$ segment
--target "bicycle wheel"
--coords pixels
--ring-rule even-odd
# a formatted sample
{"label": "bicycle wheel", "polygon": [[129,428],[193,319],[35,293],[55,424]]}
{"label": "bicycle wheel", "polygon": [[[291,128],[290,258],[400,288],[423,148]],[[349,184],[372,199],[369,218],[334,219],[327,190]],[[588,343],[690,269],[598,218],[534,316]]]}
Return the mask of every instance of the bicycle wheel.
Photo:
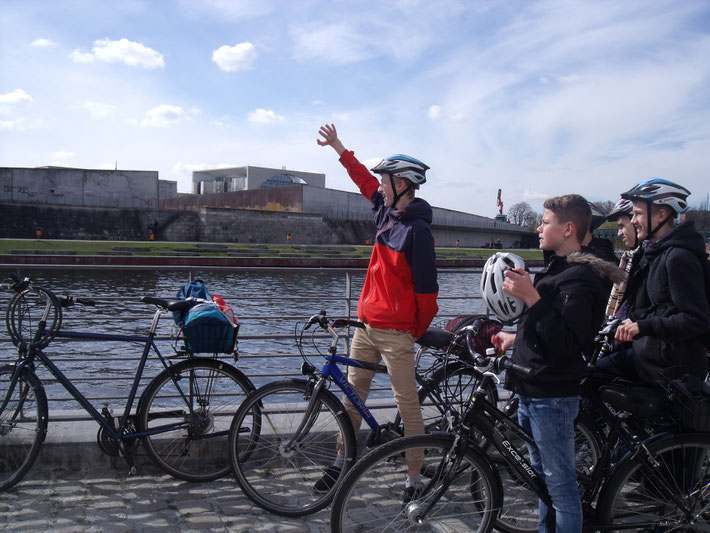
{"label": "bicycle wheel", "polygon": [[[708,520],[710,513],[710,434],[685,434],[681,435],[669,435],[647,443],[646,446],[655,465],[652,473],[643,468],[639,454],[620,463],[602,490],[597,507],[597,516],[599,523],[630,531],[710,531]],[[686,513],[672,498],[678,498],[687,511]]]}
{"label": "bicycle wheel", "polygon": [[[230,433],[231,464],[237,481],[244,493],[255,503],[268,511],[284,516],[301,516],[313,513],[327,506],[331,501],[338,483],[353,462],[356,454],[356,444],[351,422],[340,401],[328,390],[321,390],[309,416],[304,420],[308,405],[312,398],[312,385],[304,380],[288,380],[270,383],[259,388],[246,399],[235,416]],[[336,442],[339,435],[343,438],[345,464],[334,487],[325,493],[319,493],[313,487],[337,456]],[[262,431],[255,436],[235,430],[249,424],[253,416],[261,416]],[[303,423],[305,428],[296,442],[290,442]]]}
{"label": "bicycle wheel", "polygon": [[[490,531],[500,503],[501,489],[497,475],[482,452],[475,448],[468,448],[457,465],[453,451],[456,436],[439,434],[404,437],[379,446],[358,461],[345,477],[335,496],[331,512],[331,531],[337,533],[354,533],[406,531],[450,533]],[[408,471],[404,452],[415,449],[424,449],[424,461],[421,471],[423,491],[419,497],[405,504],[402,498]],[[442,496],[436,501],[437,491],[445,482],[451,482]],[[433,507],[426,512],[427,507],[433,503]]]}
{"label": "bicycle wheel", "polygon": [[[242,401],[254,388],[250,380],[238,369],[220,360],[204,358],[193,358],[181,362],[162,372],[148,384],[139,402],[138,425],[140,431],[152,433],[143,438],[144,447],[155,463],[174,477],[188,481],[210,481],[224,476],[230,472],[228,444],[229,428],[233,417]],[[251,433],[259,432],[258,424],[244,429]]]}
{"label": "bicycle wheel", "polygon": [[[419,401],[421,406],[425,429],[427,432],[448,430],[448,421],[446,416],[450,409],[462,414],[466,404],[479,384],[481,377],[481,373],[473,367],[459,362],[454,362],[445,365],[435,371],[430,380],[419,389]],[[495,385],[491,384],[486,393],[486,397],[495,402],[499,398]],[[397,412],[393,425],[394,428],[399,428],[399,432],[403,434],[400,414]]]}
{"label": "bicycle wheel", "polygon": [[48,409],[46,395],[39,379],[32,373],[28,371],[21,372],[13,389],[10,382],[16,367],[10,365],[0,366],[0,408],[7,399],[7,403],[0,413],[0,491],[4,491],[12,487],[24,477],[35,461],[47,431]]}
{"label": "bicycle wheel", "polygon": [[[10,301],[6,313],[6,324],[8,332],[14,345],[25,344],[34,349],[42,349],[49,344],[61,327],[62,315],[61,307],[55,295],[48,290],[38,287],[32,287],[15,294]],[[40,331],[41,322],[44,318],[44,325]]]}
{"label": "bicycle wheel", "polygon": [[[499,473],[503,490],[503,502],[501,511],[495,522],[496,529],[508,533],[533,533],[538,531],[538,519],[539,515],[538,498],[534,491],[528,487],[496,451],[491,456]],[[597,462],[601,452],[601,447],[596,433],[591,422],[580,416],[575,423],[575,456],[577,469],[588,474]],[[519,451],[526,451],[525,443],[519,439],[510,437],[510,440]]]}

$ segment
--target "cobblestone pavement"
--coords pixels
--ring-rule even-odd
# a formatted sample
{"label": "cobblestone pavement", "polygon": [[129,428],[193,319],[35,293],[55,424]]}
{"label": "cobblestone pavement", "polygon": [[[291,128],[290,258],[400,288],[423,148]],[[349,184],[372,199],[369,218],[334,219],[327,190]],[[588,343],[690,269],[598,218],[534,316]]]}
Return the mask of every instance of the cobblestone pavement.
{"label": "cobblestone pavement", "polygon": [[112,533],[163,530],[194,532],[250,531],[257,532],[300,533],[304,532],[317,533],[329,531],[329,509],[301,519],[279,517],[263,510],[246,498],[231,477],[208,483],[190,483],[173,478],[145,460],[139,461],[138,474],[127,477],[128,466],[123,459],[115,461],[101,453],[96,444],[87,442],[58,447],[44,446],[37,461],[28,474],[18,485],[0,495],[0,531],[108,532]]}

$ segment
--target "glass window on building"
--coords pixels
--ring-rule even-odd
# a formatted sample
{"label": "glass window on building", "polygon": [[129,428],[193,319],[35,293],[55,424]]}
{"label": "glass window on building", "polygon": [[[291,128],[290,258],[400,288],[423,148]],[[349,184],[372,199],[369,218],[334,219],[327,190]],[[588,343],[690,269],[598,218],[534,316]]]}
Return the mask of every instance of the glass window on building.
{"label": "glass window on building", "polygon": [[307,185],[307,182],[303,179],[299,177],[293,175],[287,174],[279,174],[271,177],[264,182],[259,188],[264,189],[276,187],[280,187],[298,185]]}

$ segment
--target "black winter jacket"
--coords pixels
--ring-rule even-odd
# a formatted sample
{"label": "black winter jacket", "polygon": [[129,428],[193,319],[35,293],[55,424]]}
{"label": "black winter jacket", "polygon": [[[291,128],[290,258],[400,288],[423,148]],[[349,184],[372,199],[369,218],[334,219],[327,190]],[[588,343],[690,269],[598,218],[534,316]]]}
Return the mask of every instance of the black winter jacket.
{"label": "black winter jacket", "polygon": [[698,338],[700,334],[710,328],[710,312],[705,291],[704,271],[700,261],[707,260],[704,241],[691,220],[676,226],[657,241],[647,245],[635,276],[639,276],[642,282],[630,309],[630,318],[638,323],[640,333],[633,342],[633,350],[640,369],[640,378],[647,382],[663,382],[662,371],[669,377],[680,377],[688,372],[703,379],[706,372],[704,348]]}
{"label": "black winter jacket", "polygon": [[535,275],[534,286],[542,298],[524,313],[518,326],[512,356],[513,361],[532,370],[531,375],[525,375],[508,370],[506,386],[515,392],[527,396],[539,398],[577,396],[580,392],[580,380],[584,376],[586,364],[581,352],[589,350],[602,322],[609,292],[614,281],[620,281],[625,273],[616,265],[587,253],[574,252],[564,257],[554,256],[546,267]]}

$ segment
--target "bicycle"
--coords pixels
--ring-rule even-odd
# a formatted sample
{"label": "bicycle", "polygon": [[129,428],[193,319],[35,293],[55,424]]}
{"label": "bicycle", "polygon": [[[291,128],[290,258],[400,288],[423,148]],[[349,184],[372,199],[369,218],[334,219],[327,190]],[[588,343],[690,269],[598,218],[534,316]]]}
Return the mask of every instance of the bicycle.
{"label": "bicycle", "polygon": [[[235,477],[244,494],[259,506],[281,516],[301,516],[316,512],[329,504],[340,480],[355,461],[357,445],[351,421],[340,400],[328,388],[328,383],[333,383],[352,401],[371,430],[366,446],[375,446],[402,435],[398,413],[393,423],[380,425],[344,376],[338,365],[355,366],[379,373],[388,372],[384,365],[366,363],[338,355],[339,329],[347,327],[365,327],[361,322],[344,319],[330,320],[322,313],[311,317],[296,334],[296,343],[303,358],[301,372],[306,378],[273,382],[260,387],[246,398],[235,415],[230,434],[230,460]],[[466,397],[465,391],[473,389],[480,375],[472,366],[458,361],[446,361],[434,365],[424,373],[417,373],[420,402],[424,404],[423,416],[427,430],[438,430],[448,426],[448,414],[457,398],[444,399],[440,392],[441,383],[446,382]],[[303,348],[303,335],[314,324],[331,336],[331,342],[326,354],[318,353],[326,360],[320,370],[309,362]],[[332,488],[317,492],[313,486],[335,459],[337,436],[342,439],[345,461]],[[435,328],[431,328],[419,341],[424,346],[441,350],[453,344],[454,334]],[[251,436],[237,430],[242,427],[251,427],[259,419],[260,429]],[[487,384],[486,393],[495,401],[498,393],[492,384]]]}
{"label": "bicycle", "polygon": [[[19,351],[16,363],[0,366],[0,490],[7,490],[21,480],[34,463],[47,432],[48,404],[43,384],[35,372],[38,364],[44,366],[98,424],[97,443],[110,456],[124,456],[129,466],[129,475],[137,470],[132,453],[140,441],[155,464],[175,477],[189,481],[208,481],[224,476],[230,471],[227,449],[228,428],[242,398],[255,389],[248,377],[235,367],[218,359],[186,353],[187,359],[174,363],[161,354],[155,342],[156,330],[161,317],[186,308],[191,302],[144,296],[140,301],[157,307],[147,336],[68,331],[61,331],[62,308],[76,304],[93,305],[90,300],[69,297],[59,298],[48,289],[32,285],[30,280],[13,277],[14,296],[10,300],[6,314],[6,324],[12,341]],[[143,349],[125,406],[121,414],[115,417],[106,405],[99,411],[72,383],[44,350],[54,338],[119,341],[143,344]],[[163,366],[162,371],[148,383],[133,410],[146,362],[153,351]],[[253,432],[255,427],[242,430]]]}
{"label": "bicycle", "polygon": [[[530,465],[527,455],[507,439],[504,428],[525,442],[532,443],[532,437],[484,397],[485,393],[477,389],[464,412],[453,424],[453,432],[401,438],[374,449],[357,462],[344,478],[335,496],[331,513],[331,530],[338,533],[348,531],[489,531],[493,528],[506,529],[499,521],[504,499],[499,470],[470,436],[473,428],[482,433],[523,487],[548,505],[548,529],[554,530],[554,511],[544,481]],[[710,435],[706,433],[665,432],[638,436],[627,423],[628,419],[658,416],[668,412],[668,394],[644,387],[638,388],[606,384],[599,389],[597,403],[609,424],[609,434],[597,463],[590,472],[578,472],[585,521],[583,529],[593,531],[615,531],[621,529],[637,531],[705,531],[709,528],[706,518],[710,509]],[[403,460],[404,451],[425,449],[425,461],[421,471],[426,483],[419,497],[407,504],[402,504],[401,491],[407,470]],[[481,386],[496,372],[514,367],[506,357],[477,357],[476,366],[484,375]],[[612,459],[612,452],[621,442],[629,451],[617,464]],[[537,523],[536,505],[528,519]]]}

